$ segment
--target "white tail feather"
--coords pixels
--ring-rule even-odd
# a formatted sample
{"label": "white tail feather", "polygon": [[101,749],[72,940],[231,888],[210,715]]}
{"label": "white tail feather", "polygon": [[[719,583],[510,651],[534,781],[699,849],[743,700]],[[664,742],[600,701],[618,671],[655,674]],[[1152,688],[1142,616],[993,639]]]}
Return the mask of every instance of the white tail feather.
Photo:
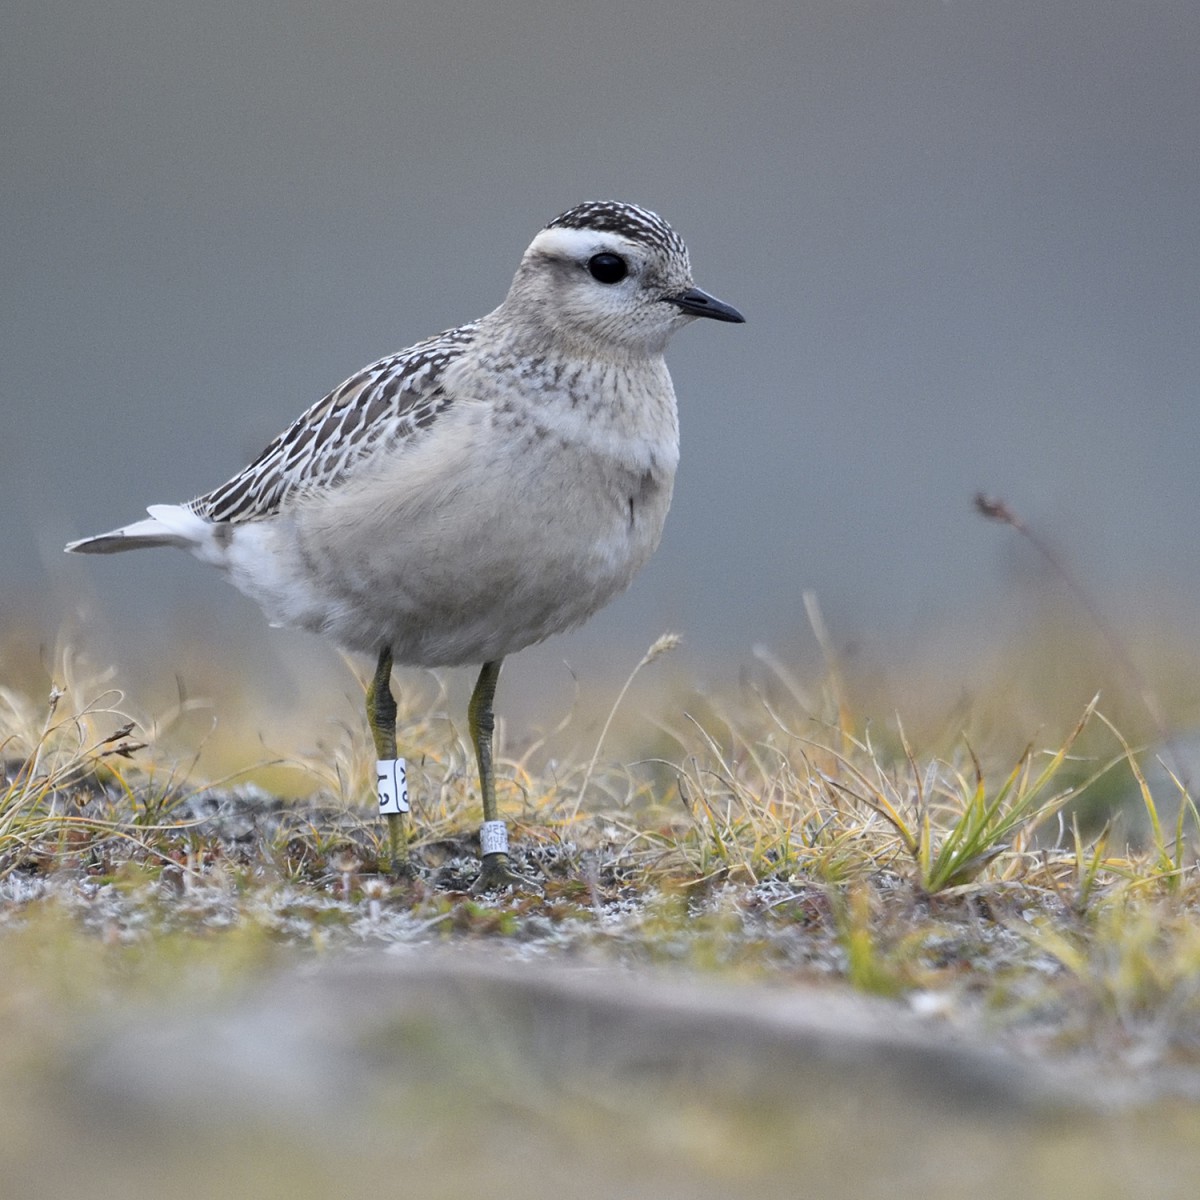
{"label": "white tail feather", "polygon": [[184,507],[177,505],[153,505],[148,508],[149,518],[105,533],[71,542],[65,548],[67,552],[106,554],[151,547],[166,546],[194,549],[208,540],[212,527],[210,523]]}

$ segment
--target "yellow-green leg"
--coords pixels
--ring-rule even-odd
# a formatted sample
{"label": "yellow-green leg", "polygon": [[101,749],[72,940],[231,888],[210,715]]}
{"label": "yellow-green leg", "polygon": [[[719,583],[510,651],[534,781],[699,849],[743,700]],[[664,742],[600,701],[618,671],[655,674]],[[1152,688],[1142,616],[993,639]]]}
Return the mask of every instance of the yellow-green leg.
{"label": "yellow-green leg", "polygon": [[[492,754],[494,727],[493,701],[503,660],[483,664],[468,707],[469,732],[477,756],[484,823],[481,833],[482,860],[480,874],[473,888],[477,892],[512,886],[520,889],[537,890],[537,884],[513,871],[507,853],[507,836],[497,811]],[[498,843],[501,848],[491,849]]]}
{"label": "yellow-green leg", "polygon": [[[378,760],[397,758],[397,741],[396,734],[397,704],[390,685],[393,662],[391,648],[385,646],[380,653],[376,670],[367,691],[366,702],[368,720]],[[409,859],[405,815],[401,813],[388,813],[390,868],[393,874],[411,876],[412,868]]]}

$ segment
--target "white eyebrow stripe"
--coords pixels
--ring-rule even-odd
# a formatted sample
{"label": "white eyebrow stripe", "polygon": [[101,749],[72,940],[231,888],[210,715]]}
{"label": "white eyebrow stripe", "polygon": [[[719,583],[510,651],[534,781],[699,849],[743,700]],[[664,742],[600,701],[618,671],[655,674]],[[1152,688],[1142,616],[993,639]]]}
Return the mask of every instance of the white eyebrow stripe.
{"label": "white eyebrow stripe", "polygon": [[544,229],[536,236],[528,248],[527,255],[544,255],[581,261],[599,252],[614,252],[628,255],[636,252],[637,248],[633,242],[612,232],[558,227]]}

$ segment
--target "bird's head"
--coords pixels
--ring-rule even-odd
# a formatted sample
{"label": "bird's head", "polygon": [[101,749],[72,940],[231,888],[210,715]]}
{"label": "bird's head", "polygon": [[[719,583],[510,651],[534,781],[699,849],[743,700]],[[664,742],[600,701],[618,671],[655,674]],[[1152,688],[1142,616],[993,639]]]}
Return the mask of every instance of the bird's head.
{"label": "bird's head", "polygon": [[671,333],[699,316],[742,323],[741,313],[694,286],[687,249],[679,235],[657,214],[626,202],[585,202],[554,219],[534,239],[526,251],[501,312],[537,332],[538,339],[561,340],[575,353],[628,355],[660,355]]}

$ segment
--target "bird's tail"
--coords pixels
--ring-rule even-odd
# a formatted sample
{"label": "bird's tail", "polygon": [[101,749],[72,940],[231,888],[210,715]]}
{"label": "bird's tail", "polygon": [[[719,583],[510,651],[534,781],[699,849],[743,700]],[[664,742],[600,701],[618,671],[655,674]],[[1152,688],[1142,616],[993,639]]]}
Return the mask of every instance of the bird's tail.
{"label": "bird's tail", "polygon": [[64,548],[68,553],[109,554],[135,549],[164,546],[193,549],[202,544],[211,532],[212,525],[183,505],[153,505],[148,508],[149,518],[105,533],[71,542]]}

